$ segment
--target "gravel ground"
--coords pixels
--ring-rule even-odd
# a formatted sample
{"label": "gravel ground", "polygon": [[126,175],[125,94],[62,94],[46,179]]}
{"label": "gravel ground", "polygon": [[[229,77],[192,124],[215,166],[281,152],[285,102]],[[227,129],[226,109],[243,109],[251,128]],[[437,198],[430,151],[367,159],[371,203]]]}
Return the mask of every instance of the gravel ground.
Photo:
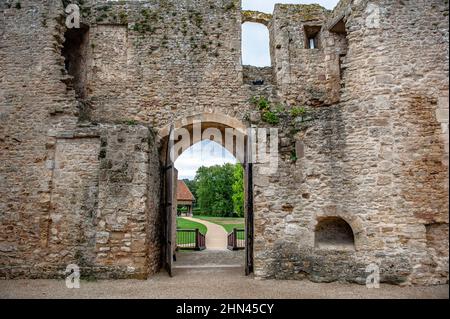
{"label": "gravel ground", "polygon": [[176,254],[177,258],[176,262],[173,263],[174,267],[198,266],[213,265],[217,266],[224,265],[241,265],[243,268],[245,261],[245,251],[243,250],[236,251],[224,250],[211,250],[207,249],[207,250],[193,252],[189,251],[178,251]]}
{"label": "gravel ground", "polygon": [[222,269],[212,268],[210,269],[176,269],[174,278],[170,278],[164,273],[160,273],[148,280],[143,281],[135,280],[114,280],[91,282],[82,281],[80,289],[67,289],[63,280],[0,280],[0,298],[106,298],[110,299],[119,298],[178,298],[182,299],[191,298],[247,298],[251,299],[258,298],[314,299],[331,298],[356,299],[373,298],[387,298],[391,299],[404,298],[410,299],[449,298],[449,285],[429,287],[404,287],[383,285],[378,289],[368,289],[364,286],[352,284],[332,283],[313,283],[306,280],[300,281],[284,280],[256,280],[251,277],[243,277],[241,269]]}

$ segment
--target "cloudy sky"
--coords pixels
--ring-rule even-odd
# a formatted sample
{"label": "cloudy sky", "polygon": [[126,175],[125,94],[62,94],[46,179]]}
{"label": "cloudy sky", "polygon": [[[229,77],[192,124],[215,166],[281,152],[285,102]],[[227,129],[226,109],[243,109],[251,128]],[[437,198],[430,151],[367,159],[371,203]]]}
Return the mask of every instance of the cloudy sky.
{"label": "cloudy sky", "polygon": [[[176,161],[175,165],[179,173],[179,180],[184,178],[193,179],[198,168],[202,166],[207,166],[220,165],[226,163],[236,163],[236,159],[227,151],[218,144],[210,141],[203,141],[194,145],[183,153]],[[252,23],[247,23],[243,25],[243,44],[242,48],[243,52],[243,64],[248,64],[258,66],[265,66],[270,65],[269,44],[269,34],[267,28],[263,25]],[[318,0],[314,1],[300,0],[242,0],[242,5],[244,10],[254,10],[268,13],[272,13],[274,8],[275,3],[285,3],[304,4],[317,3],[328,9],[333,9],[339,0]]]}
{"label": "cloudy sky", "polygon": [[198,168],[205,165],[206,167],[228,163],[235,163],[237,162],[233,155],[220,145],[212,141],[206,140],[192,146],[181,154],[175,162],[175,166],[178,171],[178,179],[193,179]]}

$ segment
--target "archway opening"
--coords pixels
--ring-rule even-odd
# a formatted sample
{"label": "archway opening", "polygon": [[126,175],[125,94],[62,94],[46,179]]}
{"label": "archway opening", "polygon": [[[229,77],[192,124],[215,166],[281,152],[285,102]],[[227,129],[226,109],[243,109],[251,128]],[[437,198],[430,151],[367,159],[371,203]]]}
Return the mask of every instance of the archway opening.
{"label": "archway opening", "polygon": [[336,249],[353,250],[355,249],[354,240],[354,234],[352,229],[350,225],[343,219],[339,217],[326,217],[320,219],[315,229],[315,247],[321,249]]}
{"label": "archway opening", "polygon": [[[176,244],[174,268],[183,267],[200,268],[206,265],[218,267],[227,267],[244,268],[245,233],[244,202],[244,172],[243,165],[227,150],[216,142],[206,139],[191,146],[178,157],[174,164],[178,172],[177,198],[176,239]],[[192,199],[192,209],[184,209]]]}
{"label": "archway opening", "polygon": [[[246,275],[253,271],[253,210],[252,187],[252,164],[246,161],[247,139],[246,127],[238,120],[223,115],[206,113],[187,118],[177,122],[169,128],[162,129],[159,134],[162,145],[162,160],[165,174],[162,200],[166,233],[166,242],[163,254],[166,266],[170,274],[183,274],[187,269],[234,268],[239,272],[245,270]],[[180,183],[189,190],[193,199],[192,210],[189,214],[183,207],[178,210],[178,192],[177,187]],[[182,201],[183,206],[187,203]]]}

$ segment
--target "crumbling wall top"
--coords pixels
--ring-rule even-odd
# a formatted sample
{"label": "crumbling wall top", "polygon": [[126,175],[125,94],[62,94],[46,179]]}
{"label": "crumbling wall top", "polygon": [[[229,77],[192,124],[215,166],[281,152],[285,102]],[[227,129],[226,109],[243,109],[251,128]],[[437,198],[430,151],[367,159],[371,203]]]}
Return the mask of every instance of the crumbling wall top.
{"label": "crumbling wall top", "polygon": [[276,4],[274,11],[274,16],[284,15],[295,16],[299,20],[304,22],[315,21],[322,21],[329,15],[330,11],[321,6],[317,4]]}
{"label": "crumbling wall top", "polygon": [[248,22],[252,22],[264,24],[264,25],[268,26],[273,17],[272,14],[269,14],[257,11],[244,10],[243,12],[242,10],[242,23]]}

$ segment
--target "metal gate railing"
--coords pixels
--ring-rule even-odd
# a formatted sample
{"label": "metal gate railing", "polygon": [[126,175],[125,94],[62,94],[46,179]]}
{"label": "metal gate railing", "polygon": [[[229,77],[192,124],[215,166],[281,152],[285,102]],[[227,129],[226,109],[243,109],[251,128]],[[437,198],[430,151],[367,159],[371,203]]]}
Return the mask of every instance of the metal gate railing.
{"label": "metal gate railing", "polygon": [[245,249],[245,231],[244,229],[240,229],[234,228],[232,232],[228,234],[228,244],[227,246],[229,250],[238,250]]}
{"label": "metal gate railing", "polygon": [[176,240],[178,249],[191,250],[204,250],[206,247],[205,242],[206,244],[205,235],[200,233],[199,229],[177,229],[177,238]]}

